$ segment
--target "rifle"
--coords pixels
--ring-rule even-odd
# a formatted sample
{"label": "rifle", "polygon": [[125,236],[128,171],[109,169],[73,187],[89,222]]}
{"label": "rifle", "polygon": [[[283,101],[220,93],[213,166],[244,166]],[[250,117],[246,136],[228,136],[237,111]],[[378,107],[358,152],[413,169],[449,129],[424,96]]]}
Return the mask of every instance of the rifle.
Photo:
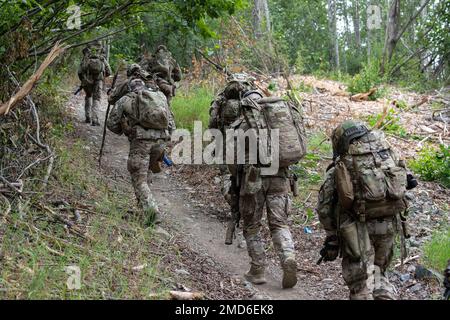
{"label": "rifle", "polygon": [[[214,67],[220,72],[223,72],[225,75],[230,76],[233,74],[225,67],[224,67],[218,63],[213,61],[197,48],[196,47],[196,51],[210,64]],[[254,82],[254,86],[260,90],[267,96],[271,96],[271,94],[268,90],[263,88],[255,83]]]}
{"label": "rifle", "polygon": [[[107,121],[110,109],[111,104],[108,101],[108,104],[105,116],[103,131],[102,141],[100,150],[99,155],[99,166],[101,165],[101,161],[103,153],[104,143],[105,145],[106,129]],[[115,86],[120,68],[122,64],[122,61],[117,68],[117,69],[114,75],[111,87],[108,91],[107,94],[109,95],[111,91],[115,88]]]}
{"label": "rifle", "polygon": [[82,90],[82,86],[80,85],[76,91],[74,93],[75,96],[79,94],[78,93]]}

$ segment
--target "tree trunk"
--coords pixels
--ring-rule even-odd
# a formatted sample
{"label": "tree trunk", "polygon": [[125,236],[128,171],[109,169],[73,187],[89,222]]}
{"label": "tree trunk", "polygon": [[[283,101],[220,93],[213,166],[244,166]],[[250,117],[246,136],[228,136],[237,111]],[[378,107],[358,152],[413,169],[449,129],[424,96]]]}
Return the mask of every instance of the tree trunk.
{"label": "tree trunk", "polygon": [[393,0],[389,9],[389,13],[388,18],[386,32],[384,48],[382,64],[380,70],[383,75],[385,70],[386,63],[390,62],[396,45],[398,40],[399,25],[400,15],[400,0]]}
{"label": "tree trunk", "polygon": [[271,28],[270,18],[270,14],[267,0],[254,0],[253,11],[252,10],[253,22],[253,27],[255,36],[257,39],[261,38],[264,32],[270,34]]}
{"label": "tree trunk", "polygon": [[383,58],[380,70],[381,74],[384,74],[385,70],[386,64],[390,62],[392,58],[395,48],[398,42],[403,35],[406,30],[407,30],[420,14],[424,10],[431,0],[425,0],[421,1],[421,6],[415,14],[409,18],[408,22],[400,30],[400,0],[393,0],[391,5],[389,9],[389,15],[388,22],[386,30],[386,34],[385,43],[383,54]]}
{"label": "tree trunk", "polygon": [[339,70],[340,66],[339,55],[339,47],[337,31],[336,22],[336,4],[335,0],[328,0],[328,20],[329,32],[331,41],[330,42],[331,48],[332,66],[333,64],[335,70]]}
{"label": "tree trunk", "polygon": [[353,14],[352,19],[353,17],[353,24],[355,35],[355,44],[357,49],[359,50],[361,46],[360,24],[359,2],[359,0],[354,0],[353,5]]}

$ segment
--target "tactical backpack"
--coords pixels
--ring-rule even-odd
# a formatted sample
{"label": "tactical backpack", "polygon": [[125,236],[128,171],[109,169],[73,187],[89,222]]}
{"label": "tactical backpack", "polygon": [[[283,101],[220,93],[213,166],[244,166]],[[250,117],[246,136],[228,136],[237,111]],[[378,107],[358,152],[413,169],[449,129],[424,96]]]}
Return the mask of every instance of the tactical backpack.
{"label": "tactical backpack", "polygon": [[221,129],[227,128],[235,121],[239,118],[240,114],[240,101],[235,99],[227,99],[223,98],[218,101],[219,106],[218,107],[218,122]]}
{"label": "tactical backpack", "polygon": [[240,100],[242,97],[242,93],[248,91],[252,89],[252,87],[249,82],[245,81],[233,80],[229,82],[228,83],[223,91],[223,94],[226,99]]}
{"label": "tactical backpack", "polygon": [[340,206],[346,210],[350,210],[358,215],[362,215],[367,219],[372,219],[395,215],[406,207],[403,199],[405,194],[407,182],[407,176],[406,169],[399,165],[382,131],[370,131],[348,145],[347,151],[343,150],[343,152],[337,157],[335,171],[336,177],[336,185]]}
{"label": "tactical backpack", "polygon": [[282,168],[287,167],[296,163],[306,154],[306,139],[303,119],[298,109],[291,103],[277,97],[268,97],[256,101],[248,98],[242,99],[241,108],[245,121],[250,129],[255,129],[257,133],[261,129],[267,129],[270,135],[270,130],[279,129],[279,166]]}
{"label": "tactical backpack", "polygon": [[167,129],[169,125],[169,109],[166,98],[161,91],[154,91],[147,89],[136,91],[128,94],[132,97],[131,112],[125,106],[125,112],[132,115],[137,124],[138,124],[145,129],[161,129],[159,130]]}
{"label": "tactical backpack", "polygon": [[87,71],[89,79],[94,81],[101,80],[103,79],[104,75],[105,68],[104,64],[102,60],[99,56],[93,55],[91,55],[88,60],[87,63]]}
{"label": "tactical backpack", "polygon": [[160,77],[165,79],[169,81],[171,80],[172,68],[172,60],[171,55],[168,51],[164,50],[159,50],[155,55],[152,62],[152,72],[157,73]]}

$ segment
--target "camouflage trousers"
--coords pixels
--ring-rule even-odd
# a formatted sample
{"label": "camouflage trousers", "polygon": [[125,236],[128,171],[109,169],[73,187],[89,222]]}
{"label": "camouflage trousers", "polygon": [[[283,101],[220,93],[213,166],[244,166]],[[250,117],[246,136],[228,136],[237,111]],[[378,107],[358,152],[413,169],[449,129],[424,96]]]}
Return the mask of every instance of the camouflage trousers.
{"label": "camouflage trousers", "polygon": [[289,187],[289,180],[283,177],[262,177],[262,188],[254,194],[240,194],[239,207],[243,220],[243,233],[246,240],[248,253],[251,259],[251,265],[258,268],[266,266],[265,247],[261,235],[262,220],[264,207],[266,207],[268,224],[271,234],[274,247],[282,264],[286,258],[295,256],[295,251],[291,233],[287,224],[287,218],[290,206],[290,201],[288,193]]}
{"label": "camouflage trousers", "polygon": [[150,189],[151,179],[151,173],[150,169],[151,161],[151,154],[155,154],[155,149],[161,149],[164,144],[164,140],[160,139],[154,140],[148,140],[132,139],[130,142],[130,148],[127,166],[127,168],[131,176],[132,183],[138,203],[142,210],[147,213],[150,211],[159,211],[157,204],[153,197]]}
{"label": "camouflage trousers", "polygon": [[98,113],[100,104],[101,96],[101,91],[103,87],[103,81],[99,80],[94,82],[93,84],[89,84],[83,85],[83,89],[85,92],[85,112],[86,122],[98,123]]}
{"label": "camouflage trousers", "polygon": [[389,219],[373,220],[367,221],[364,228],[359,227],[359,232],[368,233],[368,239],[370,239],[370,243],[366,249],[365,266],[362,261],[356,261],[344,250],[342,250],[343,254],[342,265],[342,275],[350,291],[350,299],[355,300],[388,300],[395,299],[395,289],[386,276],[386,270],[391,262],[393,254],[394,240],[396,232],[396,227],[395,218],[387,218]]}

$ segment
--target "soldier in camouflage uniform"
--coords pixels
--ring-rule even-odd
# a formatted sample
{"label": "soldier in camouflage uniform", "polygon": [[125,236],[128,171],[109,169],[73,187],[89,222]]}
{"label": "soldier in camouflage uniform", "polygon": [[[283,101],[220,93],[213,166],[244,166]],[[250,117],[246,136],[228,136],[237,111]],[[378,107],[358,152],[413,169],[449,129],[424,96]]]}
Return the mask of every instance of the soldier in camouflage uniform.
{"label": "soldier in camouflage uniform", "polygon": [[[335,161],[327,169],[325,180],[320,189],[317,210],[320,221],[327,234],[324,245],[320,253],[324,261],[334,261],[341,252],[342,262],[342,275],[350,291],[350,299],[360,300],[373,299],[386,300],[395,299],[395,290],[388,280],[386,271],[392,260],[395,235],[400,231],[400,215],[405,207],[396,205],[404,200],[385,202],[379,201],[381,207],[385,214],[376,218],[370,218],[369,212],[363,213],[366,218],[362,219],[357,216],[362,213],[359,208],[359,198],[355,198],[352,209],[344,209],[339,198],[337,185],[342,182],[338,180]],[[332,136],[334,159],[345,156],[340,145],[346,144],[351,146],[355,143],[363,144],[370,140],[369,131],[364,123],[353,121],[346,121],[335,129]],[[394,151],[386,145],[386,150],[374,152],[373,158],[380,156],[387,159],[387,154],[391,155],[397,165],[404,166],[401,160],[399,161]],[[408,189],[411,176],[405,174],[404,181],[408,180]],[[355,186],[355,195],[359,194],[359,187]],[[372,137],[377,137],[380,132],[373,132]],[[355,256],[355,250],[361,253]],[[349,230],[354,230],[353,236]],[[365,202],[368,208],[370,203]],[[371,206],[377,206],[376,202]]]}
{"label": "soldier in camouflage uniform", "polygon": [[[223,159],[226,160],[226,152],[225,148],[226,142],[225,137],[227,129],[230,129],[230,125],[239,118],[240,114],[239,106],[239,102],[242,96],[247,92],[256,88],[253,83],[253,79],[245,74],[234,74],[228,77],[228,82],[224,90],[219,93],[216,98],[211,104],[209,112],[210,116],[209,121],[209,129],[219,129],[224,137],[223,146]],[[235,167],[229,167],[233,169],[228,170],[226,164],[220,166],[220,169],[224,184],[222,190],[222,192],[226,200],[230,205],[232,213],[232,219],[239,214],[239,191],[236,174],[237,174]]]}
{"label": "soldier in camouflage uniform", "polygon": [[131,105],[129,93],[136,92],[146,87],[157,95],[159,103],[165,105],[168,111],[167,99],[159,90],[157,86],[151,79],[150,75],[143,70],[138,64],[133,64],[127,69],[128,80],[116,87],[109,97],[109,102],[114,105],[107,122],[108,128],[112,131],[119,134],[124,133],[128,138],[130,142],[130,148],[127,166],[139,205],[147,215],[152,223],[157,224],[161,222],[160,211],[158,206],[151,193],[150,187],[151,181],[151,172],[157,172],[161,171],[159,164],[163,159],[165,145],[170,139],[169,127],[165,130],[153,129],[146,129],[134,120],[135,116],[127,114],[127,105]]}
{"label": "soldier in camouflage uniform", "polygon": [[[289,193],[290,187],[289,172],[289,168],[280,168],[275,175],[266,176],[261,174],[260,168],[245,164],[240,175],[239,208],[243,221],[243,233],[246,241],[248,253],[251,259],[251,263],[250,270],[245,274],[245,278],[249,281],[255,284],[262,284],[266,282],[265,275],[266,260],[265,253],[265,246],[261,236],[262,219],[265,206],[267,214],[267,219],[271,235],[274,248],[278,254],[283,271],[282,288],[292,288],[297,282],[297,266],[295,258],[295,251],[293,239],[287,223],[288,214],[290,210],[290,200]],[[263,97],[259,92],[251,91],[244,95],[247,99],[259,100]],[[244,122],[239,128],[246,130]]]}
{"label": "soldier in camouflage uniform", "polygon": [[152,74],[156,75],[156,83],[160,89],[165,95],[167,99],[170,107],[171,99],[175,96],[176,86],[176,82],[180,82],[182,76],[180,67],[176,61],[172,56],[171,52],[163,45],[159,45],[155,53],[149,58],[144,59],[142,64],[145,70]]}
{"label": "soldier in camouflage uniform", "polygon": [[[108,77],[112,74],[111,69],[104,55],[103,49],[99,41],[97,41],[89,45],[83,49],[83,57],[78,70],[78,75],[81,82],[81,86],[85,93],[85,119],[86,123],[90,123],[94,126],[99,126],[98,113],[101,97],[101,91],[103,87],[103,82],[105,77]],[[97,70],[93,73],[90,61],[97,61]]]}

